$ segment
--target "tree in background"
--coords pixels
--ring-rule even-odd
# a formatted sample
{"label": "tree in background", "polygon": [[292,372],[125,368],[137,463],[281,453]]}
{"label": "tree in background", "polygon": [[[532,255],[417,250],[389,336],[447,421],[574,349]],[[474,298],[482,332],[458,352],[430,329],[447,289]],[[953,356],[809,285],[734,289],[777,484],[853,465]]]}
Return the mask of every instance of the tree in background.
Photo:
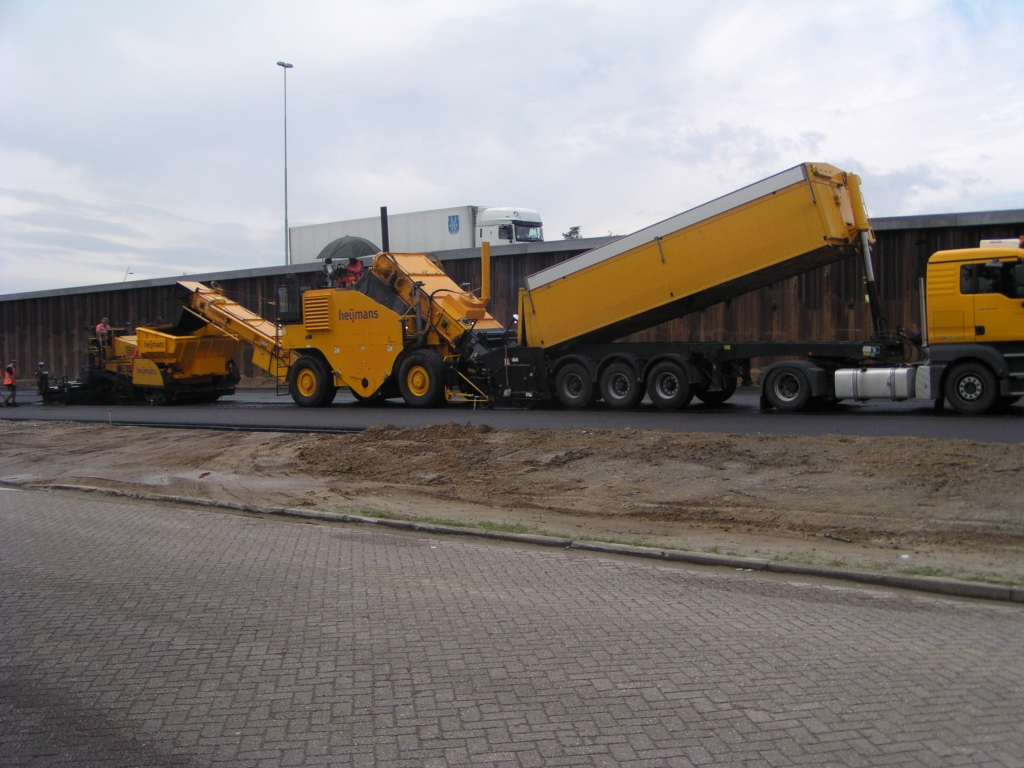
{"label": "tree in background", "polygon": [[563,238],[567,240],[576,240],[581,239],[580,226],[571,226],[567,232],[562,233]]}

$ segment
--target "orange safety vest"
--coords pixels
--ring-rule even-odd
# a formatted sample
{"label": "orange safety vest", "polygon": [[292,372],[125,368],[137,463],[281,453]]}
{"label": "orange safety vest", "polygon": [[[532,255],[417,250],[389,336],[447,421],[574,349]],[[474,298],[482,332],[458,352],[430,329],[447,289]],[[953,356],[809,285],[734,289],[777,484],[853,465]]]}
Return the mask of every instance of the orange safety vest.
{"label": "orange safety vest", "polygon": [[16,384],[16,374],[12,366],[5,367],[4,386],[8,386]]}

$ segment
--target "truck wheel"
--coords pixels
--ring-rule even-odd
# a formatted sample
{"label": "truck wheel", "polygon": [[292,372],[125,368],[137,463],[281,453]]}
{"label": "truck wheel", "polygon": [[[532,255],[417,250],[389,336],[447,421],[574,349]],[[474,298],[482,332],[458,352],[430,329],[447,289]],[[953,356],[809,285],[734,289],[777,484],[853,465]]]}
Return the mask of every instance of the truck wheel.
{"label": "truck wheel", "polygon": [[793,412],[802,410],[808,403],[811,397],[810,386],[806,376],[799,368],[791,367],[780,367],[771,372],[765,386],[765,395],[771,405],[780,411]]}
{"label": "truck wheel", "polygon": [[617,409],[628,409],[634,407],[644,395],[633,366],[623,362],[616,362],[608,366],[600,377],[600,390],[603,400],[609,407]]}
{"label": "truck wheel", "polygon": [[594,388],[589,372],[586,367],[578,363],[569,363],[559,370],[555,379],[555,386],[558,399],[564,407],[571,409],[584,409],[592,402],[594,394]]}
{"label": "truck wheel", "polygon": [[329,404],[333,399],[336,390],[330,380],[330,376],[319,359],[309,355],[303,355],[292,365],[288,375],[288,382],[289,392],[295,403],[302,407],[319,407]]}
{"label": "truck wheel", "polygon": [[666,361],[658,364],[649,373],[647,381],[647,393],[654,405],[661,410],[671,410],[685,407],[692,400],[693,391],[682,367],[673,362]]}
{"label": "truck wheel", "polygon": [[399,371],[399,386],[401,395],[407,404],[414,407],[435,407],[444,402],[445,395],[443,381],[444,366],[441,356],[434,350],[419,349],[413,352],[402,362]]}
{"label": "truck wheel", "polygon": [[727,377],[723,379],[723,388],[719,390],[705,390],[696,392],[696,397],[708,405],[721,405],[730,399],[736,391],[737,385],[737,377]]}
{"label": "truck wheel", "polygon": [[957,412],[970,415],[984,414],[994,405],[998,396],[998,386],[994,376],[988,367],[982,364],[969,362],[956,366],[948,376],[945,386],[946,399]]}

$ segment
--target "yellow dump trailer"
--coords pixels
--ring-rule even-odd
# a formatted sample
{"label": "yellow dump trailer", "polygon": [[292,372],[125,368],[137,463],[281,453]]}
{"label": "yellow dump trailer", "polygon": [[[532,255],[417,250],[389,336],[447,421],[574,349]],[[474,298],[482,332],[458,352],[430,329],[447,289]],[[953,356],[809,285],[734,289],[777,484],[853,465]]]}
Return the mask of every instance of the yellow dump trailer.
{"label": "yellow dump trailer", "polygon": [[861,245],[861,234],[870,231],[857,177],[825,164],[805,163],[680,214],[528,277],[519,297],[520,344],[559,350],[581,342],[607,342],[855,254]]}

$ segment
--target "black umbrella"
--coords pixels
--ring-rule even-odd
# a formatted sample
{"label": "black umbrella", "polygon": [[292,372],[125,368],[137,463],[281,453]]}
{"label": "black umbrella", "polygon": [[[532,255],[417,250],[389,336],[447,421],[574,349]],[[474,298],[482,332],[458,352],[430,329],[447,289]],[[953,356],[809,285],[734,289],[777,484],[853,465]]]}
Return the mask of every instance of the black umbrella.
{"label": "black umbrella", "polygon": [[377,246],[365,238],[354,236],[344,236],[333,241],[323,248],[316,259],[323,260],[329,258],[334,261],[375,255],[381,251]]}

